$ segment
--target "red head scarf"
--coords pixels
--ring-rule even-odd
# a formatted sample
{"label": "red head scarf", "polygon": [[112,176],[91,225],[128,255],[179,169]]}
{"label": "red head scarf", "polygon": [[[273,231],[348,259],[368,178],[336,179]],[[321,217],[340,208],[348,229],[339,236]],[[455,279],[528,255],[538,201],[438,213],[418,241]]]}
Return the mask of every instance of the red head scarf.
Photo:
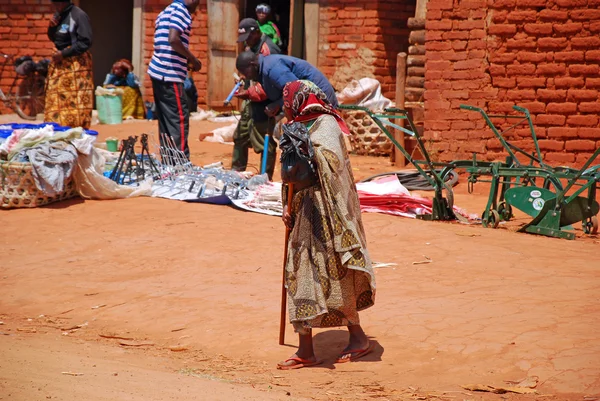
{"label": "red head scarf", "polygon": [[129,73],[133,71],[133,66],[129,60],[125,59],[121,59],[114,63],[112,67],[112,73],[117,75],[121,75],[117,73],[121,72],[125,77]]}
{"label": "red head scarf", "polygon": [[314,120],[324,114],[328,114],[334,116],[344,134],[349,135],[350,132],[344,121],[336,110],[332,107],[323,91],[311,81],[303,80],[298,80],[286,84],[283,90],[284,107],[291,111],[293,118],[293,122],[305,122]]}

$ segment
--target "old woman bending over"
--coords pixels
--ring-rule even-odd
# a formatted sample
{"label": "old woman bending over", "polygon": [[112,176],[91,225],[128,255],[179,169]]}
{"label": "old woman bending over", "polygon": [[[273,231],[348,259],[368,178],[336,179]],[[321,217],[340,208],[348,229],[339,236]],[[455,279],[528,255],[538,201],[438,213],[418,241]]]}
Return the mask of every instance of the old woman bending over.
{"label": "old woman bending over", "polygon": [[[299,348],[293,356],[277,365],[279,369],[295,369],[320,364],[314,353],[312,338],[312,328],[347,326],[349,333],[349,342],[337,359],[337,363],[353,361],[366,355],[374,349],[361,326],[358,312],[374,305],[375,293],[375,279],[368,252],[352,170],[343,138],[348,129],[336,110],[328,103],[326,95],[314,84],[308,81],[295,81],[287,84],[283,91],[285,113],[289,122],[285,130],[294,137],[294,149],[311,147],[313,178],[294,178],[294,166],[286,166],[285,147],[290,138],[282,138],[282,177],[284,181],[284,205],[287,205],[288,186],[292,184],[293,196],[290,210],[284,206],[283,220],[290,232],[286,265],[286,283],[290,320],[299,336]],[[309,138],[305,144],[302,138]]]}

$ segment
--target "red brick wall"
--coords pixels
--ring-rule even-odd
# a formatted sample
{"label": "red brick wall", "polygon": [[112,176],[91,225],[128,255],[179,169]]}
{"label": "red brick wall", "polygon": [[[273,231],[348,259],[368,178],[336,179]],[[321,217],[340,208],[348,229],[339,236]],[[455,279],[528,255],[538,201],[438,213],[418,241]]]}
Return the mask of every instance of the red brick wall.
{"label": "red brick wall", "polygon": [[414,17],[415,0],[321,0],[319,40],[318,67],[329,77],[336,89],[340,90],[353,79],[372,77],[377,79],[381,82],[384,95],[392,99],[395,99],[396,53],[407,50],[409,30],[406,26],[407,18]]}
{"label": "red brick wall", "polygon": [[[407,18],[414,16],[415,0],[359,0],[351,2],[347,0],[321,0],[319,58],[319,66],[338,88],[342,88],[352,79],[366,76],[375,77],[381,82],[384,94],[393,99],[395,95],[396,54],[407,49],[409,32],[406,26]],[[53,45],[46,37],[47,24],[52,12],[49,2],[45,0],[0,0],[0,50],[13,55],[32,54],[35,58],[48,57],[53,53]],[[202,0],[194,19],[191,41],[191,49],[203,63],[202,71],[194,74],[201,105],[206,103],[208,61],[207,57],[208,27],[206,0]],[[145,0],[143,12],[143,67],[137,73],[142,81],[142,89],[145,99],[152,100],[151,83],[146,74],[147,65],[152,55],[154,23],[157,16],[172,0]],[[0,86],[4,91],[9,87],[15,74],[11,66],[7,66],[0,74]]]}
{"label": "red brick wall", "polygon": [[[47,36],[48,21],[51,14],[50,2],[38,0],[30,0],[25,2],[21,0],[0,0],[0,52],[17,57],[30,54],[36,61],[42,58],[50,57],[54,48]],[[16,75],[13,65],[10,63],[0,67],[0,88],[7,93]],[[4,107],[4,103],[0,102],[0,113],[12,113],[12,111]],[[4,62],[4,58],[0,58],[0,65]]]}
{"label": "red brick wall", "polygon": [[[425,129],[432,148],[440,160],[469,159],[475,151],[482,159],[501,160],[506,156],[479,114],[460,110],[458,105],[465,103],[481,107],[492,113],[507,114],[515,103],[531,110],[544,158],[548,163],[581,165],[600,144],[599,111],[600,65],[600,0],[500,0],[496,1],[476,0],[430,0],[428,4],[426,47],[427,51],[425,107]],[[533,148],[528,129],[524,127],[516,131],[517,144],[528,149]]]}
{"label": "red brick wall", "polygon": [[[47,37],[46,33],[49,19],[52,15],[50,2],[45,0],[25,0],[25,5],[23,0],[0,0],[0,52],[15,56],[30,55],[37,59],[50,57],[54,50],[54,46]],[[208,63],[207,56],[207,23],[206,0],[202,0],[198,12],[194,15],[191,42],[191,49],[200,59],[203,64],[202,72],[194,73],[194,79],[199,92],[199,100],[201,104],[205,105],[207,81],[206,71]],[[147,66],[152,55],[153,45],[154,23],[157,16],[172,0],[145,0],[143,17],[144,29],[144,40],[142,49],[144,57],[142,70],[136,72],[142,81],[142,89],[145,99],[152,100],[152,94],[151,83],[146,74]],[[6,65],[4,69],[0,71],[0,88],[6,92],[12,83],[15,76],[13,65]],[[0,113],[13,113],[1,103],[0,103]]]}
{"label": "red brick wall", "polygon": [[[206,0],[201,0],[199,8],[193,18],[192,34],[190,40],[190,50],[199,58],[202,63],[203,67],[201,71],[193,74],[194,80],[198,90],[200,107],[206,107],[207,81],[207,74],[208,62],[207,55],[208,33],[207,7]],[[143,73],[141,77],[142,81],[144,98],[152,102],[152,87],[150,79],[146,74],[148,64],[152,56],[153,50],[153,42],[155,21],[158,15],[173,0],[145,0],[143,20],[144,26],[143,31],[144,35],[143,52],[144,58]]]}

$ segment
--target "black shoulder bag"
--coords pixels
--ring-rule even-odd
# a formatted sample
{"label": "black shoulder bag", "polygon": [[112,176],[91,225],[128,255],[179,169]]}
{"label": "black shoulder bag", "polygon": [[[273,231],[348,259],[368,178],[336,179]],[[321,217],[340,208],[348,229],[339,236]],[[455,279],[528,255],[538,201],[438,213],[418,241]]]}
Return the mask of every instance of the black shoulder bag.
{"label": "black shoulder bag", "polygon": [[283,183],[291,183],[298,189],[307,187],[317,183],[318,179],[314,157],[314,150],[307,127],[303,124],[297,122],[283,125],[283,130],[282,137],[280,141],[281,157],[281,174]]}

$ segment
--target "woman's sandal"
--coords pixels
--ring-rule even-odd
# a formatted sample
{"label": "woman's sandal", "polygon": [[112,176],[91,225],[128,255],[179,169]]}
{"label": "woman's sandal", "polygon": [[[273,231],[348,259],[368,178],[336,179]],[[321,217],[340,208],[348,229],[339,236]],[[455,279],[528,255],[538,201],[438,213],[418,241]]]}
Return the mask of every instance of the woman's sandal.
{"label": "woman's sandal", "polygon": [[[374,343],[370,343],[366,348],[357,350],[350,350],[342,352],[336,361],[336,363],[342,363],[353,362],[371,353],[374,349]],[[342,358],[350,354],[350,357]]]}
{"label": "woman's sandal", "polygon": [[[301,368],[315,366],[322,364],[323,361],[320,360],[312,361],[300,358],[301,357],[292,357],[277,365],[277,369],[284,370],[300,369]],[[287,365],[283,365],[288,362],[294,362],[293,364]]]}

